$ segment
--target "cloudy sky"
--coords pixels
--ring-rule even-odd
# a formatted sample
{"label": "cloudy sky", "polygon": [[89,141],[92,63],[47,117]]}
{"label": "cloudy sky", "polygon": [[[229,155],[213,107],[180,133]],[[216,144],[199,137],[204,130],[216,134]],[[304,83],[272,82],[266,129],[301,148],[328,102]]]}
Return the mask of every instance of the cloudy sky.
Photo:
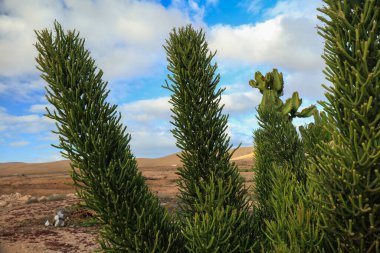
{"label": "cloudy sky", "polygon": [[[326,82],[322,73],[324,63],[320,56],[323,50],[323,39],[317,34],[316,27],[319,23],[316,8],[322,6],[322,0],[238,0],[234,1],[220,0],[146,0],[142,1],[128,0],[113,1],[99,0],[35,0],[31,1],[15,0],[0,0],[0,162],[41,162],[61,160],[60,152],[49,144],[58,143],[58,138],[50,131],[55,129],[55,123],[43,116],[47,102],[44,90],[45,82],[40,78],[34,58],[38,55],[33,45],[37,40],[34,31],[45,28],[52,29],[54,20],[59,21],[64,29],[77,29],[86,40],[86,45],[97,64],[104,72],[104,80],[109,82],[109,102],[116,104],[132,136],[131,149],[137,157],[159,157],[178,151],[171,133],[169,91],[162,88],[168,73],[165,52],[162,46],[172,28],[191,24],[198,29],[204,29],[210,50],[217,51],[215,59],[221,78],[220,87],[226,87],[222,100],[225,105],[224,112],[230,114],[228,131],[234,145],[252,146],[252,131],[257,127],[256,108],[262,98],[259,92],[247,84],[257,70],[264,74],[276,67],[283,73],[285,81],[285,99],[295,91],[299,91],[304,107],[324,99],[324,90],[320,85]],[[308,121],[297,120],[296,124],[301,125]]]}

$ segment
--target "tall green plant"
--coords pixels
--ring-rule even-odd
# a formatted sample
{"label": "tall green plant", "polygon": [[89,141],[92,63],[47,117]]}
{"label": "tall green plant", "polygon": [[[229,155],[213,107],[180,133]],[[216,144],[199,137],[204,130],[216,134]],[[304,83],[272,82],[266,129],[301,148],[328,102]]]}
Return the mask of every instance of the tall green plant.
{"label": "tall green plant", "polygon": [[303,100],[299,98],[298,93],[294,92],[292,98],[287,99],[285,103],[282,102],[281,97],[283,93],[284,84],[282,74],[275,69],[273,71],[266,74],[265,77],[259,72],[255,72],[255,80],[250,80],[249,84],[254,88],[258,88],[263,95],[260,105],[257,108],[259,129],[254,131],[254,155],[255,159],[254,176],[254,196],[257,206],[256,210],[258,214],[256,218],[257,226],[261,227],[261,242],[264,248],[267,246],[267,238],[264,234],[266,229],[266,223],[271,220],[275,219],[276,212],[275,208],[270,200],[273,196],[273,175],[274,166],[286,166],[293,177],[302,184],[306,184],[306,174],[304,170],[305,162],[305,156],[302,142],[292,122],[293,117],[308,117],[317,111],[314,105],[297,112]]}
{"label": "tall green plant", "polygon": [[259,72],[255,72],[255,80],[250,80],[249,83],[252,87],[257,88],[263,95],[261,102],[257,108],[259,129],[254,131],[254,148],[255,165],[254,169],[255,175],[255,196],[260,207],[267,216],[271,218],[271,213],[269,205],[267,204],[271,189],[271,175],[270,170],[274,164],[281,165],[288,163],[298,181],[305,181],[305,174],[303,168],[304,160],[304,154],[301,141],[298,136],[297,132],[291,121],[295,117],[308,117],[317,111],[314,105],[297,112],[303,100],[299,99],[297,91],[293,93],[293,97],[286,100],[285,105],[281,99],[283,92],[284,84],[282,74],[275,69],[273,71],[266,74],[265,77]]}
{"label": "tall green plant", "polygon": [[[305,157],[303,152],[301,140],[299,138],[296,130],[292,123],[280,113],[272,108],[258,110],[259,114],[258,119],[259,129],[254,131],[254,160],[255,165],[253,169],[254,173],[254,179],[253,177],[254,187],[253,196],[255,200],[257,216],[256,218],[257,226],[261,228],[261,231],[265,231],[265,220],[272,220],[275,216],[275,210],[270,200],[273,188],[272,170],[275,165],[280,166],[284,166],[288,164],[292,174],[299,181],[304,182],[306,176],[303,169]],[[262,242],[265,246],[265,236],[261,234]]]}
{"label": "tall green plant", "polygon": [[270,172],[271,176],[270,178],[272,186],[272,190],[270,195],[269,202],[274,211],[274,215],[273,219],[266,219],[264,222],[266,223],[265,236],[268,240],[267,248],[263,252],[286,253],[290,252],[295,253],[302,253],[307,252],[311,253],[322,252],[329,252],[324,250],[325,228],[325,224],[321,210],[319,205],[320,201],[317,188],[315,188],[316,184],[311,180],[307,179],[306,184],[302,184],[295,178],[288,165],[280,166],[274,165]]}
{"label": "tall green plant", "polygon": [[318,17],[325,25],[319,28],[319,33],[325,40],[325,48],[323,56],[327,66],[324,73],[331,86],[325,86],[327,101],[321,104],[328,115],[328,128],[332,135],[332,143],[323,145],[324,154],[319,158],[316,168],[321,171],[319,180],[322,186],[325,203],[325,210],[331,247],[342,252],[380,252],[380,122],[380,0],[367,0],[345,1],[324,0],[325,5],[318,9],[324,15]]}
{"label": "tall green plant", "polygon": [[159,200],[149,190],[141,174],[138,170],[136,161],[130,150],[130,136],[120,122],[121,116],[116,113],[117,106],[106,102],[109,91],[106,90],[107,83],[102,80],[103,72],[95,66],[95,62],[90,56],[89,51],[84,48],[84,39],[79,38],[79,33],[75,31],[64,32],[60,24],[55,21],[54,28],[54,35],[46,29],[36,33],[38,41],[36,45],[39,54],[36,60],[42,77],[48,84],[46,99],[55,107],[54,111],[48,111],[46,116],[56,121],[57,129],[54,133],[59,134],[60,145],[54,146],[62,150],[62,155],[70,160],[72,168],[72,177],[78,189],[78,194],[85,202],[88,207],[96,212],[98,221],[102,226],[100,243],[103,250],[109,252],[175,252],[175,243],[177,231],[169,219],[166,210],[160,206]]}
{"label": "tall green plant", "polygon": [[[259,111],[259,128],[254,132],[255,144],[255,160],[254,195],[258,204],[257,208],[258,216],[256,220],[262,232],[260,240],[261,252],[324,252],[325,235],[324,230],[325,224],[319,203],[320,199],[316,182],[308,177],[311,172],[306,166],[308,165],[304,150],[312,153],[307,155],[312,156],[317,152],[311,147],[314,140],[316,145],[322,138],[314,127],[308,128],[308,142],[306,146],[311,150],[306,149],[302,139],[300,139],[295,128],[289,119],[273,107],[266,108],[262,107]],[[320,127],[320,121],[317,121],[317,126]]]}
{"label": "tall green plant", "polygon": [[[173,123],[175,127],[172,132],[177,141],[177,146],[183,151],[179,156],[184,165],[179,170],[180,179],[178,184],[180,192],[180,216],[186,227],[184,234],[188,242],[186,247],[193,252],[231,252],[238,244],[240,251],[245,252],[244,246],[250,233],[242,233],[247,227],[242,225],[240,212],[247,213],[248,207],[247,193],[237,167],[231,160],[232,154],[231,150],[230,139],[226,133],[228,116],[222,113],[223,106],[219,105],[223,89],[217,88],[220,77],[214,73],[218,67],[212,61],[215,54],[209,51],[204,32],[194,30],[192,26],[186,26],[172,31],[165,47],[167,53],[168,69],[172,74],[167,76],[171,84],[166,82],[165,88],[172,92],[170,102],[173,106]],[[216,206],[216,210],[210,210],[209,206]],[[246,221],[242,223],[250,223]]]}

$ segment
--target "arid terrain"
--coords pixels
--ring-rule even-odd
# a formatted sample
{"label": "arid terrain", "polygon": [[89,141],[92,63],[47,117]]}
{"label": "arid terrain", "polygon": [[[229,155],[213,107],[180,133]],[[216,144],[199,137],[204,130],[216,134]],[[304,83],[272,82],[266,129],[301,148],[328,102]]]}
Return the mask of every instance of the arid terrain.
{"label": "arid terrain", "polygon": [[[73,253],[78,252],[93,252],[96,248],[97,227],[83,222],[91,220],[91,212],[79,206],[79,200],[75,195],[75,190],[71,184],[70,167],[68,160],[48,163],[0,163],[0,253],[25,253],[44,252],[48,253],[59,252]],[[175,208],[176,204],[176,195],[178,191],[176,184],[178,177],[175,173],[181,163],[176,154],[160,158],[137,158],[138,165],[149,187],[160,199],[162,204],[170,209]],[[245,179],[247,187],[251,186],[253,174],[250,170],[253,162],[251,146],[238,149],[233,156],[233,161],[237,164],[242,175]],[[64,209],[67,214],[64,227],[44,226],[47,219],[51,224],[58,209]]]}

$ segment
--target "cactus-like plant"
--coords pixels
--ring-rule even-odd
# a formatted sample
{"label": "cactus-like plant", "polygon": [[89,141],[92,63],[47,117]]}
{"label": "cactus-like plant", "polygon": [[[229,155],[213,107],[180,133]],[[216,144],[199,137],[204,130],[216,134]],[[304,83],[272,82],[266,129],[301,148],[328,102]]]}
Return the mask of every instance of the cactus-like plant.
{"label": "cactus-like plant", "polygon": [[254,159],[255,165],[253,169],[254,173],[254,198],[257,205],[255,210],[256,215],[256,224],[261,230],[261,243],[265,250],[268,241],[265,235],[266,225],[265,221],[272,220],[275,218],[276,211],[270,200],[273,188],[273,172],[274,166],[288,166],[287,168],[292,175],[300,184],[304,184],[306,177],[304,170],[305,158],[301,141],[292,122],[272,107],[260,109],[258,117],[260,128],[254,131]]}
{"label": "cactus-like plant", "polygon": [[39,54],[36,60],[39,65],[37,68],[42,72],[42,77],[48,84],[46,99],[55,107],[54,111],[48,111],[46,116],[56,121],[58,130],[53,132],[59,134],[60,144],[56,147],[62,150],[62,155],[70,160],[72,168],[72,177],[77,187],[79,196],[85,201],[86,206],[96,212],[97,221],[101,226],[100,245],[105,252],[176,252],[176,239],[179,234],[174,225],[169,219],[167,211],[161,206],[157,197],[149,191],[142,175],[138,170],[136,160],[131,152],[129,144],[131,137],[120,122],[121,116],[117,114],[116,105],[111,105],[106,101],[109,91],[105,90],[108,84],[102,80],[102,71],[95,66],[95,62],[90,56],[90,52],[84,48],[84,41],[76,31],[64,32],[60,24],[55,22],[55,36],[49,31],[45,29],[36,33],[38,41],[36,45]]}
{"label": "cactus-like plant", "polygon": [[[283,75],[276,70],[271,71],[264,76],[259,72],[255,72],[255,80],[248,81],[251,87],[259,89],[263,96],[261,102],[258,107],[258,119],[260,128],[254,131],[254,155],[255,159],[254,176],[254,195],[257,205],[256,211],[258,214],[256,217],[257,226],[261,227],[261,245],[265,248],[271,238],[264,235],[266,230],[266,224],[274,219],[277,211],[270,200],[273,195],[273,186],[274,182],[272,170],[274,170],[274,166],[286,166],[292,176],[298,182],[303,185],[306,183],[306,174],[304,170],[305,162],[305,156],[302,143],[292,122],[295,117],[308,117],[317,111],[315,105],[313,105],[298,112],[303,100],[298,97],[298,92],[294,92],[292,98],[287,99],[285,103],[281,100],[284,87]],[[284,213],[282,217],[287,217],[288,214]]]}
{"label": "cactus-like plant", "polygon": [[329,239],[333,250],[340,252],[380,252],[380,95],[380,0],[364,0],[346,1],[324,0],[325,5],[318,9],[323,15],[318,17],[325,25],[318,28],[319,33],[325,40],[325,48],[323,56],[326,63],[325,75],[331,86],[325,87],[327,100],[321,104],[328,116],[327,127],[332,136],[332,145],[327,144],[323,145],[323,153],[316,164],[320,176],[318,180],[321,184],[322,193],[324,197],[324,206],[325,214],[328,224]]}
{"label": "cactus-like plant", "polygon": [[319,112],[315,111],[313,116],[315,121],[304,126],[300,126],[299,128],[302,138],[302,142],[304,147],[305,155],[308,161],[308,164],[316,164],[318,157],[322,156],[323,152],[320,145],[324,143],[329,143],[331,140],[331,134],[327,131],[325,127],[327,123],[327,117],[325,112]]}
{"label": "cactus-like plant", "polygon": [[291,120],[296,117],[303,118],[312,116],[316,109],[314,105],[304,108],[300,113],[298,110],[302,103],[302,99],[299,98],[298,92],[294,92],[291,98],[287,99],[284,104],[280,98],[283,94],[284,82],[282,73],[279,73],[277,69],[273,69],[273,71],[266,74],[265,77],[258,71],[255,74],[255,79],[248,82],[251,87],[259,89],[260,93],[263,94],[261,102],[258,109],[264,109],[262,108],[273,106],[275,109],[280,111],[283,115],[288,117]]}
{"label": "cactus-like plant", "polygon": [[[248,196],[236,164],[230,161],[232,154],[231,150],[230,139],[226,133],[228,116],[222,113],[223,106],[219,105],[223,89],[217,88],[220,77],[215,74],[217,66],[212,63],[214,54],[209,51],[204,32],[195,30],[191,25],[177,29],[174,29],[164,47],[167,53],[168,69],[171,73],[168,77],[171,83],[166,82],[165,88],[172,92],[170,102],[173,106],[173,123],[175,127],[172,132],[177,141],[177,146],[183,151],[179,156],[183,163],[183,167],[179,169],[180,210],[179,215],[184,226],[184,235],[187,240],[186,247],[193,252],[232,252],[237,245],[241,246],[240,250],[243,252],[249,249],[242,246],[253,240],[246,228],[249,223],[239,218],[242,212],[248,214]],[[218,208],[210,210],[211,201],[217,203]],[[208,201],[202,203],[201,198]]]}
{"label": "cactus-like plant", "polygon": [[324,249],[324,243],[325,235],[324,230],[325,224],[323,219],[323,215],[319,206],[320,200],[315,187],[318,186],[311,180],[307,179],[306,184],[300,184],[293,174],[290,166],[286,164],[281,166],[274,165],[269,173],[271,174],[270,178],[272,186],[269,201],[274,211],[274,215],[273,219],[267,219],[264,221],[266,225],[265,235],[269,242],[264,252],[270,252],[277,253],[281,252],[286,253],[290,252],[299,253],[310,252],[308,253],[326,252]]}
{"label": "cactus-like plant", "polygon": [[224,252],[228,253],[233,252],[250,252],[254,244],[253,240],[257,234],[252,217],[250,212],[238,210],[233,206],[225,205],[225,200],[233,189],[231,182],[224,182],[222,178],[217,179],[212,173],[209,182],[201,181],[197,187],[197,191],[198,197],[193,205],[197,211],[191,219],[187,219],[187,224],[183,228],[183,233],[186,240],[185,246],[188,252],[197,252],[201,253],[206,252]]}

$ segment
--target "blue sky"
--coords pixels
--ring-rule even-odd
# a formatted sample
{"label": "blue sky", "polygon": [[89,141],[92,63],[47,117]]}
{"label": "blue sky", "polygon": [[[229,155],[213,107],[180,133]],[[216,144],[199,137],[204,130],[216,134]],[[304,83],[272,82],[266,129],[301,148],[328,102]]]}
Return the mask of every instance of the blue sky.
{"label": "blue sky", "polygon": [[[59,151],[49,145],[58,143],[58,137],[50,131],[55,129],[54,122],[43,116],[47,102],[44,89],[45,83],[39,76],[34,57],[38,56],[33,44],[37,41],[33,30],[52,29],[54,19],[58,20],[65,29],[77,29],[86,40],[86,45],[97,64],[104,72],[104,80],[109,82],[108,87],[111,91],[108,100],[117,105],[132,137],[131,147],[136,157],[158,157],[179,151],[171,134],[169,92],[162,88],[168,73],[165,52],[162,46],[173,27],[179,27],[190,23],[198,29],[205,30],[210,49],[217,52],[215,59],[221,78],[220,87],[227,88],[222,97],[225,108],[224,112],[230,115],[228,132],[234,145],[252,146],[252,131],[257,127],[256,108],[261,98],[260,93],[249,86],[248,81],[253,78],[255,72],[260,71],[264,74],[276,67],[284,74],[285,84],[284,100],[295,91],[299,91],[304,107],[324,99],[324,90],[320,85],[326,82],[322,73],[324,63],[320,56],[323,50],[323,39],[317,34],[316,26],[321,25],[317,18],[316,8],[322,6],[322,0],[243,0],[239,1],[215,0],[116,1],[64,0],[59,1],[41,0],[28,1],[16,0],[2,0],[0,7],[0,162],[42,162],[62,160]],[[310,120],[296,120],[294,124],[301,125]]]}

